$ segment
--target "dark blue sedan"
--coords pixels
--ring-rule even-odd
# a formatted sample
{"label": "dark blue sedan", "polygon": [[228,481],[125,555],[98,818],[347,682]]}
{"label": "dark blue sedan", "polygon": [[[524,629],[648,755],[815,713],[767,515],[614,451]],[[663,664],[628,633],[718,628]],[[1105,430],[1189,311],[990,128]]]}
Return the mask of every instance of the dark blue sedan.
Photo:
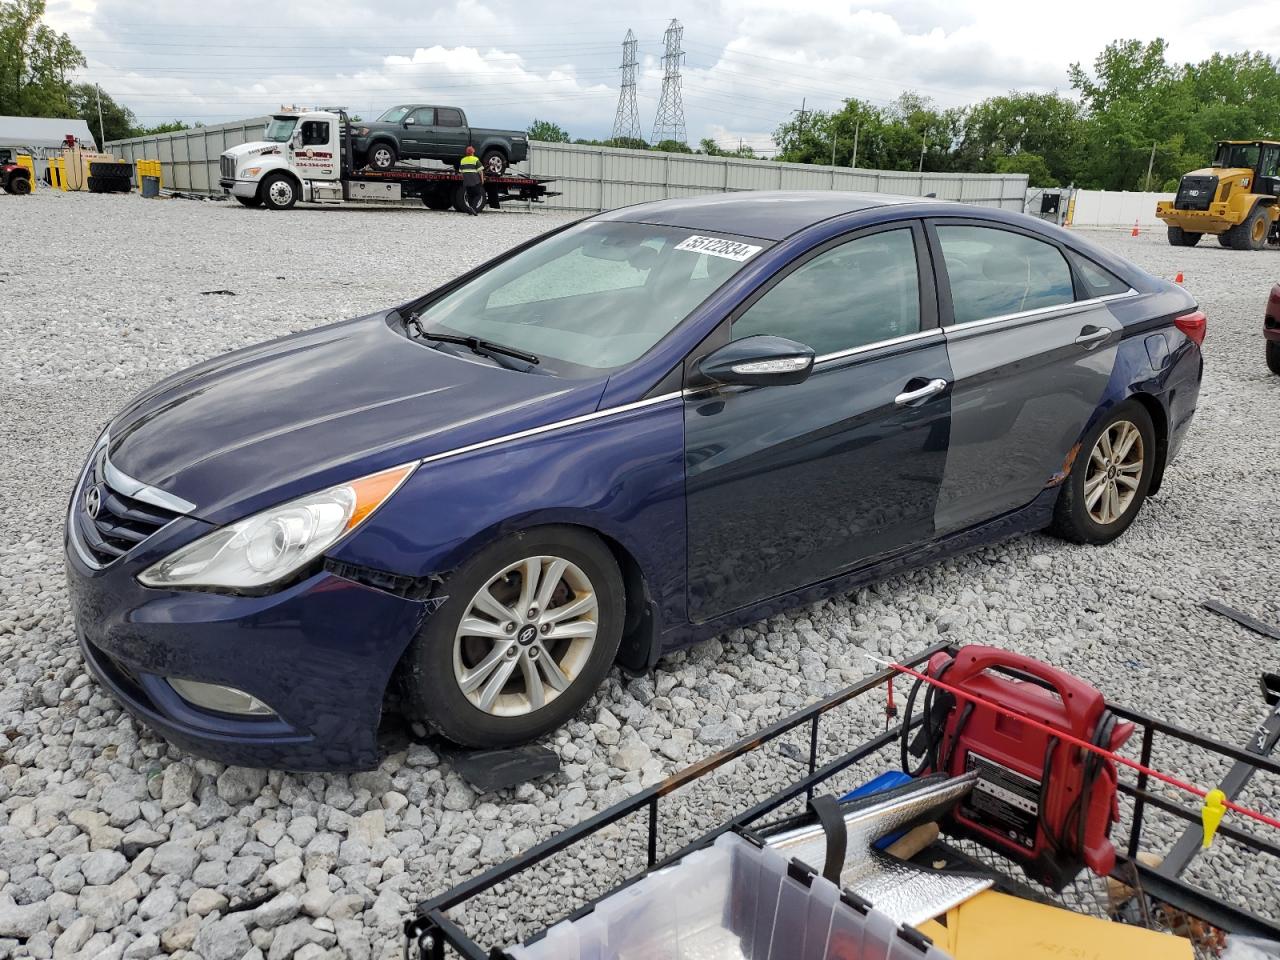
{"label": "dark blue sedan", "polygon": [[1106,544],[1126,529],[1176,453],[1197,406],[1205,319],[1188,293],[1066,232],[1020,215],[947,203],[832,192],[731,194],[654,203],[603,213],[553,231],[401,307],[237,351],[172,376],[135,399],[100,436],[71,498],[66,535],[70,593],[84,657],[99,680],[140,719],[190,751],[241,764],[320,770],[374,765],[384,701],[463,745],[510,745],[543,735],[575,714],[614,664],[643,672],[668,651],[785,608],[1007,536],[1046,528],[1077,543]]}

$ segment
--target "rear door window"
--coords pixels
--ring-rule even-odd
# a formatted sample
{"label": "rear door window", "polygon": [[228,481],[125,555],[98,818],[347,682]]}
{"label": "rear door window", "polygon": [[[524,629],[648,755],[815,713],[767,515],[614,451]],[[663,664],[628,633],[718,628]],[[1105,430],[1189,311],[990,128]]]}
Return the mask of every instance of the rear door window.
{"label": "rear door window", "polygon": [[459,110],[452,108],[442,108],[436,108],[436,125],[444,127],[458,127],[462,126],[462,116]]}
{"label": "rear door window", "polygon": [[953,323],[960,324],[1071,303],[1075,300],[1071,271],[1062,253],[1054,245],[1017,233],[995,227],[939,224],[936,229],[949,281],[953,311]]}

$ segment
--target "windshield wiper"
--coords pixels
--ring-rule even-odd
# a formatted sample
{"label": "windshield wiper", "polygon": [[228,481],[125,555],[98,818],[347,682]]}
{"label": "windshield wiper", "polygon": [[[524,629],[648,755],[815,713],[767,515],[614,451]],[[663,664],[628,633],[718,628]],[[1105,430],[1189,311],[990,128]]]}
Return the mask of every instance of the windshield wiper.
{"label": "windshield wiper", "polygon": [[465,336],[435,333],[424,329],[417,314],[411,314],[405,322],[406,330],[411,335],[424,340],[459,344],[468,347],[473,353],[491,357],[495,354],[511,357],[532,365],[540,364],[540,358],[534,354],[472,336]]}

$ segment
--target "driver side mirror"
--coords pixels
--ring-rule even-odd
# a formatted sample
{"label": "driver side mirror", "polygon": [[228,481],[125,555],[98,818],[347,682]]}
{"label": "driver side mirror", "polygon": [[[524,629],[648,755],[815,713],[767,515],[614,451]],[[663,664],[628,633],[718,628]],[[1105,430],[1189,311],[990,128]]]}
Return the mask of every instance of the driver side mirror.
{"label": "driver side mirror", "polygon": [[815,354],[812,348],[800,343],[780,337],[768,335],[757,335],[729,342],[700,360],[697,367],[700,374],[713,382],[724,385],[769,386],[796,384],[806,381],[814,368]]}
{"label": "driver side mirror", "polygon": [[403,122],[403,126],[407,128],[408,127],[415,124],[416,120],[412,117],[406,117]]}

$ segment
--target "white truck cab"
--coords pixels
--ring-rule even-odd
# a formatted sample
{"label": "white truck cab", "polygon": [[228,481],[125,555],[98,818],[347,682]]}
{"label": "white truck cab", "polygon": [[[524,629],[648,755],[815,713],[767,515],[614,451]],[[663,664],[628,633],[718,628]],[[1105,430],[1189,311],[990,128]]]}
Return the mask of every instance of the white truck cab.
{"label": "white truck cab", "polygon": [[276,114],[268,124],[263,141],[242,144],[222,153],[220,160],[220,184],[245,206],[266,205],[274,209],[288,209],[298,201],[339,202],[343,199],[341,141],[344,119],[338,114],[326,110],[293,114]]}

